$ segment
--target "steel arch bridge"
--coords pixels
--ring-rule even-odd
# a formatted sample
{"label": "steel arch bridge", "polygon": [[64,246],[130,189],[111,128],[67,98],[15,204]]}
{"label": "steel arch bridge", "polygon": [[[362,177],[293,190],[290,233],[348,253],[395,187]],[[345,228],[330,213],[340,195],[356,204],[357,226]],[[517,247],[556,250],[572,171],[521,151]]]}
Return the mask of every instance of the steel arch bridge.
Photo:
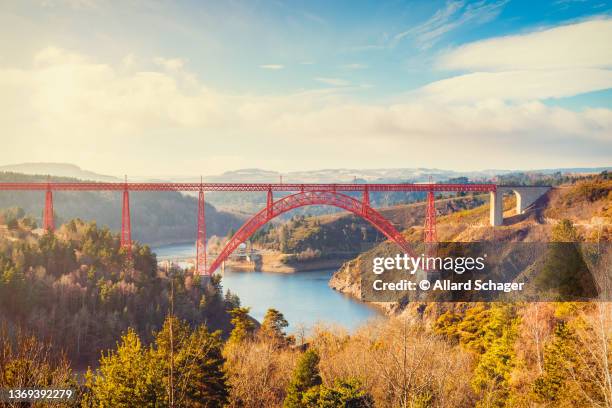
{"label": "steel arch bridge", "polygon": [[[256,230],[275,217],[292,209],[308,205],[330,205],[344,209],[365,219],[402,249],[406,253],[410,254],[410,247],[398,230],[377,211],[370,206],[369,192],[427,192],[427,201],[424,234],[424,242],[437,242],[436,227],[435,192],[485,192],[496,193],[498,187],[494,184],[478,183],[426,183],[412,184],[406,183],[384,184],[380,183],[368,184],[345,183],[341,184],[293,183],[202,183],[127,183],[127,176],[125,182],[32,182],[0,183],[0,191],[38,191],[45,192],[45,205],[43,213],[43,227],[52,233],[55,229],[53,199],[53,191],[114,191],[122,193],[123,203],[122,211],[121,246],[130,261],[132,248],[129,191],[185,191],[198,192],[197,229],[195,273],[202,275],[211,275],[236,247],[250,237]],[[267,192],[267,206],[249,219],[231,239],[211,265],[207,266],[205,207],[204,191],[256,191]],[[273,199],[273,191],[294,193],[275,201]],[[346,194],[347,192],[361,193],[361,201]]]}
{"label": "steel arch bridge", "polygon": [[284,213],[297,208],[310,205],[326,205],[341,208],[363,218],[369,222],[389,239],[396,243],[405,253],[412,254],[409,245],[400,232],[377,211],[369,205],[369,200],[362,202],[345,194],[331,191],[304,191],[284,197],[270,204],[272,197],[268,195],[268,206],[250,218],[231,238],[210,266],[208,271],[211,275],[231,254],[239,245],[245,241],[261,227],[274,218]]}

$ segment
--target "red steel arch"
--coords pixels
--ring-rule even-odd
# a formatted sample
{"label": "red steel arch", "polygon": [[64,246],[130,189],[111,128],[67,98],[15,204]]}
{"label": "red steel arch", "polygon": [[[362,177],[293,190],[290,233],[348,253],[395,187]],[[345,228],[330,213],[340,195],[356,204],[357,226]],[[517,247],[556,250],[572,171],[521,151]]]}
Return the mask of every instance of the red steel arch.
{"label": "red steel arch", "polygon": [[351,212],[367,220],[389,239],[393,241],[407,254],[411,254],[409,244],[395,227],[378,212],[369,205],[369,201],[366,195],[363,202],[344,194],[331,191],[304,191],[287,196],[272,203],[249,219],[231,238],[211,265],[207,273],[212,275],[222,262],[227,259],[236,248],[264,225],[275,217],[293,209],[309,205],[328,205],[338,207]]}

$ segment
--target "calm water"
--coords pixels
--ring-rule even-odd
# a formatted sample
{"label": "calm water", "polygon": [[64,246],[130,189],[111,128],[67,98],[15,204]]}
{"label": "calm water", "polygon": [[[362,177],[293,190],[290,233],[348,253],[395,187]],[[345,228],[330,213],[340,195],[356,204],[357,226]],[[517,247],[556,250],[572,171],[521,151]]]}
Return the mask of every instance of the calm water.
{"label": "calm water", "polygon": [[[242,305],[251,307],[251,315],[259,321],[263,319],[265,313],[268,308],[275,308],[284,314],[290,325],[289,330],[295,329],[299,324],[309,327],[318,322],[338,324],[350,330],[379,314],[376,310],[362,303],[356,301],[329,288],[328,282],[334,271],[327,270],[300,272],[292,274],[257,272],[234,272],[226,268],[222,283],[224,290],[229,289],[240,297]],[[192,244],[174,244],[153,248],[159,260],[194,256],[196,247]]]}

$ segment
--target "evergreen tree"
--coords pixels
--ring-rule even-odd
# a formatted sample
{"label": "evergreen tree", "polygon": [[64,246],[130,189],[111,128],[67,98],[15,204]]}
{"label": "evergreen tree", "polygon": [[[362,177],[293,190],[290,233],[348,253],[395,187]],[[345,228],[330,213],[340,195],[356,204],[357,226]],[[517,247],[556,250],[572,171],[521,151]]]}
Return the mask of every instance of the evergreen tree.
{"label": "evergreen tree", "polygon": [[577,232],[571,220],[563,219],[553,227],[552,232],[552,242],[575,242],[579,241],[579,237]]}
{"label": "evergreen tree", "polygon": [[287,389],[287,395],[284,402],[284,408],[300,408],[304,406],[303,401],[303,397],[306,392],[313,387],[319,386],[322,382],[318,366],[320,358],[316,350],[310,349],[301,355],[299,359]]}
{"label": "evergreen tree", "polygon": [[17,230],[19,226],[18,221],[17,219],[13,218],[12,218],[7,221],[7,228],[10,230]]}
{"label": "evergreen tree", "polygon": [[240,299],[237,294],[236,294],[232,292],[228,289],[226,292],[224,299],[225,304],[227,309],[234,309],[240,307]]}
{"label": "evergreen tree", "polygon": [[535,381],[533,389],[535,393],[542,401],[549,402],[558,401],[563,393],[571,367],[575,366],[576,362],[575,354],[572,350],[574,341],[574,336],[573,332],[564,321],[560,321],[556,326],[552,342],[546,346],[544,354],[544,373]]}
{"label": "evergreen tree", "polygon": [[209,333],[204,324],[191,332],[187,323],[169,315],[160,331],[156,336],[154,345],[149,348],[143,347],[137,334],[131,329],[122,338],[122,342],[116,350],[103,357],[100,362],[100,368],[96,373],[88,372],[86,381],[85,406],[140,407],[221,407],[225,405],[229,394],[223,369],[222,344],[219,332]]}
{"label": "evergreen tree", "polygon": [[118,346],[116,351],[111,351],[100,359],[100,367],[95,376],[90,370],[86,377],[86,388],[90,391],[86,405],[100,407],[155,407],[162,406],[164,391],[161,371],[152,369],[154,361],[136,333],[131,328],[122,338],[121,342]]}
{"label": "evergreen tree", "polygon": [[479,355],[478,360],[471,383],[473,389],[482,396],[477,406],[501,407],[506,405],[510,395],[512,374],[517,364],[515,345],[518,334],[518,327],[519,319],[516,313],[516,306],[511,304],[496,303],[488,304],[480,303],[463,311],[447,312],[438,319],[435,326],[437,332],[457,341],[463,346]]}
{"label": "evergreen tree", "polygon": [[165,321],[160,332],[156,334],[155,341],[155,347],[150,351],[153,359],[154,368],[161,376],[165,391],[163,397],[165,403],[169,405],[170,401],[176,401],[177,387],[178,379],[182,370],[182,363],[178,356],[188,339],[190,334],[190,329],[186,322],[180,320],[174,316],[168,316]]}
{"label": "evergreen tree", "polygon": [[266,313],[262,324],[259,333],[262,338],[270,340],[281,345],[286,344],[287,342],[287,337],[284,329],[288,327],[288,323],[283,314],[274,308],[269,308]]}
{"label": "evergreen tree", "polygon": [[289,230],[287,226],[288,225],[283,225],[280,230],[279,237],[279,248],[282,253],[286,253],[290,251],[289,244]]}
{"label": "evergreen tree", "polygon": [[310,408],[334,408],[338,407],[353,408],[369,408],[374,406],[374,402],[372,396],[362,389],[360,381],[353,379],[347,380],[336,380],[333,387],[330,388],[323,385],[310,388],[302,397],[302,406]]}
{"label": "evergreen tree", "polygon": [[225,361],[222,355],[222,347],[221,332],[209,333],[205,326],[201,324],[190,336],[187,342],[178,355],[178,361],[181,365],[181,369],[178,373],[184,386],[184,398],[178,401],[184,406],[195,407],[223,407],[227,402],[229,395],[227,380],[223,367]]}
{"label": "evergreen tree", "polygon": [[250,308],[246,307],[239,307],[233,309],[229,312],[232,317],[231,322],[234,327],[228,340],[228,344],[236,344],[248,339],[251,338],[255,329],[255,325],[248,315]]}
{"label": "evergreen tree", "polygon": [[477,391],[486,392],[485,397],[478,406],[495,407],[505,407],[510,391],[511,374],[516,364],[516,354],[514,348],[514,344],[517,334],[516,323],[504,329],[502,336],[494,340],[481,357],[474,373],[472,384]]}
{"label": "evergreen tree", "polygon": [[565,301],[596,297],[597,290],[594,278],[585,262],[580,250],[575,242],[579,240],[578,233],[570,220],[563,219],[552,229],[552,242],[548,248],[542,269],[535,279],[535,283],[538,288],[545,291],[550,291],[550,296],[558,300]]}
{"label": "evergreen tree", "polygon": [[223,370],[224,359],[221,354],[222,343],[219,332],[211,334],[203,324],[192,332],[187,323],[176,318],[168,316],[161,331],[156,335],[155,348],[151,351],[157,365],[156,369],[162,373],[164,386],[166,390],[164,398],[166,402],[173,401],[175,406],[198,407],[221,407],[226,403],[228,395],[225,374]]}

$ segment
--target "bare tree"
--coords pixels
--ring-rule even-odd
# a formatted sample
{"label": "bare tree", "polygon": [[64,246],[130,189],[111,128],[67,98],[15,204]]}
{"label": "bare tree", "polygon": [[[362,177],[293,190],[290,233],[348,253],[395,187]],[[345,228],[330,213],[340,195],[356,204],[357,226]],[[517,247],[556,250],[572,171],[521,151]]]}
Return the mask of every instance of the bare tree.
{"label": "bare tree", "polygon": [[[0,329],[0,389],[22,389],[26,388],[49,389],[71,389],[76,392],[76,381],[73,375],[68,361],[65,355],[56,351],[48,344],[41,342],[33,336],[25,333],[18,329],[11,333],[7,327],[3,325]],[[78,402],[74,396],[71,400],[57,401],[46,401],[34,404],[34,406],[73,406]],[[19,407],[23,406],[23,402],[7,403],[2,406]]]}
{"label": "bare tree", "polygon": [[269,339],[259,339],[257,340],[247,340],[237,344],[228,345],[224,353],[227,360],[226,365],[230,387],[230,407],[281,407],[285,396],[285,390],[296,362],[298,353],[289,348],[279,348],[277,343]]}

